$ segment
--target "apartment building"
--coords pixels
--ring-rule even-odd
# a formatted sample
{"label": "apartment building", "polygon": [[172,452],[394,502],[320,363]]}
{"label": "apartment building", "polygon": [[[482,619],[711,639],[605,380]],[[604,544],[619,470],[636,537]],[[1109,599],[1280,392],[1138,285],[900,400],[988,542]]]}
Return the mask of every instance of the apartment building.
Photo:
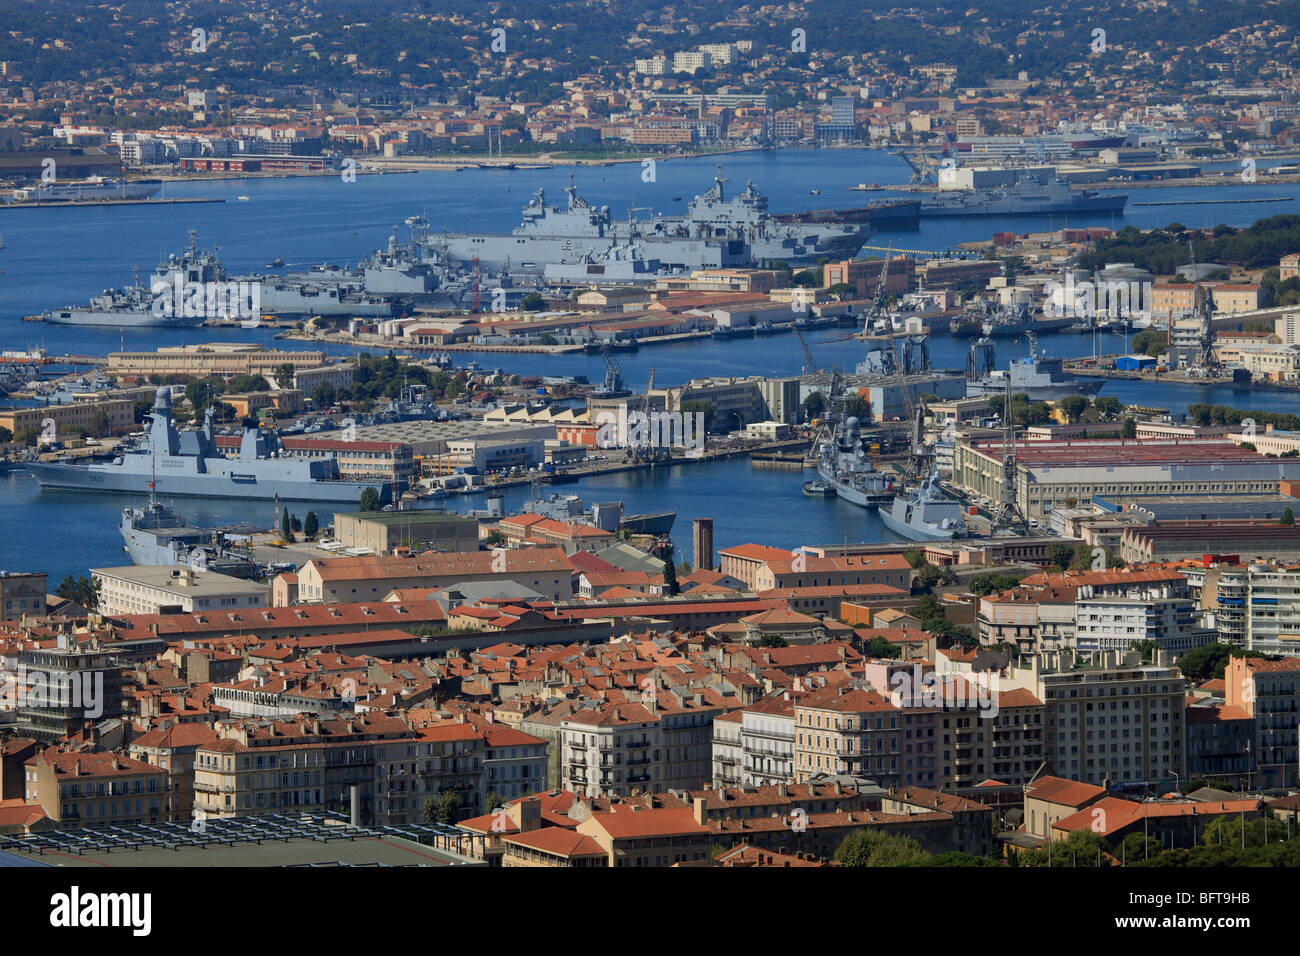
{"label": "apartment building", "polygon": [[882,787],[933,786],[937,770],[935,757],[937,709],[917,706],[897,706],[888,698],[855,682],[817,690],[798,700],[795,706],[795,743],[794,766],[796,782],[806,782],[821,774],[848,775],[872,780]]}
{"label": "apartment building", "polygon": [[697,694],[680,698],[665,691],[644,692],[642,702],[624,703],[595,702],[580,708],[561,722],[561,778],[565,789],[590,796],[627,796],[634,792],[698,789],[709,785],[713,775],[712,740],[715,720],[722,708],[708,704]]}
{"label": "apartment building", "polygon": [[786,784],[795,781],[795,740],[796,734],[795,697],[788,691],[781,691],[758,700],[741,711],[741,784],[747,787]]}
{"label": "apartment building", "polygon": [[1179,655],[1214,641],[1216,637],[1214,630],[1201,627],[1195,603],[1187,596],[1177,596],[1179,591],[1186,593],[1186,587],[1163,586],[1134,589],[1122,595],[1093,595],[1091,585],[1081,588],[1075,607],[1075,648],[1081,652],[1110,651],[1128,651],[1134,642],[1154,641],[1160,649]]}
{"label": "apartment building", "polygon": [[1004,689],[1026,689],[1046,707],[1043,759],[1051,773],[1097,785],[1172,784],[1176,778],[1186,779],[1185,744],[1185,681],[1179,669],[1161,664],[1142,665],[1136,653],[1103,652],[1094,661],[1079,659],[1069,652],[1032,655],[1025,666],[1009,668],[999,684]]}
{"label": "apartment building", "polygon": [[937,767],[935,785],[944,789],[973,787],[990,778],[1013,785],[1025,784],[1039,770],[1044,759],[1045,705],[1024,688],[1003,690],[994,684],[989,686],[987,700],[991,706],[979,708],[977,697],[969,692],[958,692],[954,680],[948,680],[943,689],[943,709],[937,720],[937,743],[935,748]]}
{"label": "apartment building", "polygon": [[206,611],[226,611],[265,607],[268,599],[268,586],[216,572],[196,570],[186,566],[125,566],[121,567],[91,569],[92,580],[99,585],[99,611],[108,615],[183,613],[190,614]]}
{"label": "apartment building", "polygon": [[742,785],[744,754],[742,744],[741,732],[743,716],[739,711],[720,714],[714,720],[712,743],[712,784],[716,787],[729,787]]}
{"label": "apartment building", "polygon": [[1297,784],[1297,765],[1300,755],[1297,745],[1297,731],[1300,726],[1300,657],[1273,661],[1233,656],[1225,669],[1225,702],[1228,707],[1238,709],[1254,721],[1253,738],[1246,744],[1256,774],[1251,785],[1259,787],[1291,787]]}
{"label": "apartment building", "polygon": [[[87,723],[124,716],[128,709],[123,687],[126,667],[112,646],[101,644],[97,636],[84,643],[67,633],[60,633],[53,647],[27,647],[18,649],[13,687],[16,692],[12,697],[19,735],[43,742],[59,741],[82,730]],[[11,695],[0,691],[0,699]]]}
{"label": "apartment building", "polygon": [[128,753],[131,758],[161,769],[166,775],[166,787],[159,804],[166,820],[184,821],[193,819],[194,795],[194,766],[195,754],[200,746],[213,743],[218,739],[217,731],[206,723],[186,722],[150,730],[129,742]]}
{"label": "apartment building", "polygon": [[50,819],[66,827],[168,822],[168,772],[141,760],[112,753],[57,752],[52,748],[27,760],[25,766],[25,803],[40,805]]}
{"label": "apartment building", "polygon": [[39,616],[46,614],[47,575],[43,572],[12,572],[0,570],[0,620],[9,620],[20,619],[25,615]]}

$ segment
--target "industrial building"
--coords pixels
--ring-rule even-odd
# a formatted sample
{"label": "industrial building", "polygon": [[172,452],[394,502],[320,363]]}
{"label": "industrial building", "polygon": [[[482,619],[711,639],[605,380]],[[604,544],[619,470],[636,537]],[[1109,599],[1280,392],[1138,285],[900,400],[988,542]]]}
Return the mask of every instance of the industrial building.
{"label": "industrial building", "polygon": [[[1175,440],[1073,439],[1021,442],[1016,445],[1016,502],[1028,519],[1042,519],[1054,509],[1100,496],[1260,495],[1278,493],[1280,482],[1300,479],[1300,459],[1269,458],[1225,440]],[[1003,501],[1004,448],[1002,439],[979,439],[959,443],[954,454],[953,484],[996,505]]]}

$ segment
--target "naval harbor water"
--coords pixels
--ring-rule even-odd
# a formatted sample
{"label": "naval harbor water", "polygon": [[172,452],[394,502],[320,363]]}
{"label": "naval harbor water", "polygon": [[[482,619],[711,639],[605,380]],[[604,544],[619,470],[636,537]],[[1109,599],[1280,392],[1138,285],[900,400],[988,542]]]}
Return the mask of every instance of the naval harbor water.
{"label": "naval harbor water", "polygon": [[[354,183],[315,178],[168,184],[167,197],[219,197],[226,203],[0,211],[0,348],[44,347],[52,353],[104,355],[113,350],[210,341],[272,342],[270,330],[107,330],[22,323],[21,316],[83,301],[106,287],[122,286],[134,267],[146,273],[165,255],[182,248],[192,227],[202,248],[217,246],[232,273],[260,270],[276,256],[293,266],[355,261],[387,240],[393,226],[412,214],[424,213],[434,228],[508,231],[536,187],[545,187],[549,202],[563,202],[569,167],[543,170],[472,170],[358,177]],[[874,512],[838,502],[804,498],[794,472],[760,470],[744,460],[601,477],[558,489],[594,501],[622,500],[628,513],[677,510],[674,541],[689,560],[689,519],[713,516],[718,548],[756,539],[776,546],[889,539]],[[126,561],[115,525],[130,496],[42,492],[25,472],[0,476],[0,569],[47,569],[52,579]],[[1129,206],[1124,215],[922,221],[918,229],[878,233],[869,243],[938,251],[1000,231],[1029,231],[1086,225],[1156,227],[1177,221],[1186,226],[1245,225],[1265,216],[1299,211],[1300,185],[1234,184],[1211,187],[1171,187],[1131,190],[1130,202],[1278,198],[1274,203]],[[905,184],[908,168],[892,154],[866,150],[753,152],[721,158],[731,190],[752,178],[778,211],[860,205],[897,194],[849,192],[855,183]],[[649,346],[618,358],[630,387],[641,387],[654,367],[658,385],[711,374],[794,374],[806,364],[793,335]],[[622,216],[630,206],[675,212],[710,184],[716,160],[659,161],[654,182],[643,182],[639,163],[573,169],[581,196]],[[1185,386],[1111,380],[1103,392],[1125,402],[1182,411],[1194,401],[1300,412],[1300,400],[1291,394],[1221,386]],[[457,353],[456,359],[528,374],[603,376],[599,357]],[[271,504],[181,499],[177,507],[197,524],[271,523]],[[819,364],[852,368],[866,347],[832,328],[807,335]],[[1041,343],[1050,353],[1065,357],[1125,351],[1124,336],[1042,335]],[[968,342],[936,334],[929,343],[934,366],[960,368]],[[1023,354],[1023,343],[998,341],[999,362]],[[506,495],[507,507],[520,505],[529,492],[517,488]],[[481,497],[451,501],[454,508],[481,507]],[[330,353],[346,354],[348,347],[323,346]],[[320,347],[287,341],[280,348]]]}

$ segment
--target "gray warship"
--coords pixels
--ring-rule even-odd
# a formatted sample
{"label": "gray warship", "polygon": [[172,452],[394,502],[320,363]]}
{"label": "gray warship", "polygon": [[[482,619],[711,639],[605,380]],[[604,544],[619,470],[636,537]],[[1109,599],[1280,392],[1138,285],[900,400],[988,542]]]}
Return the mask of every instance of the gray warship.
{"label": "gray warship", "polygon": [[[278,494],[280,499],[351,504],[357,504],[367,484],[340,479],[337,462],[333,458],[309,459],[284,456],[278,437],[253,428],[245,428],[237,457],[223,458],[215,443],[211,409],[201,428],[178,432],[171,417],[170,390],[163,386],[157,390],[149,427],[141,447],[126,450],[111,462],[97,462],[84,465],[68,462],[27,464],[27,468],[43,488],[78,491],[158,494],[177,496],[270,500]],[[391,489],[386,485],[376,487],[382,500],[391,496]]]}
{"label": "gray warship", "polygon": [[187,565],[198,570],[207,570],[242,578],[254,578],[259,566],[247,547],[240,548],[236,542],[247,542],[258,529],[251,527],[208,529],[191,526],[187,520],[151,494],[149,502],[143,507],[124,508],[119,525],[125,550],[136,566],[160,566]]}
{"label": "gray warship", "polygon": [[937,472],[931,472],[925,476],[917,488],[894,497],[890,503],[879,505],[878,514],[885,527],[904,538],[917,541],[942,540],[968,536],[969,532],[964,522],[962,505],[945,494],[940,487]]}
{"label": "gray warship", "polygon": [[174,254],[156,267],[149,281],[141,282],[138,278],[122,289],[107,289],[97,296],[92,297],[88,306],[75,306],[43,312],[37,318],[52,324],[106,327],[193,327],[202,325],[207,315],[202,311],[192,314],[183,308],[162,313],[155,307],[156,295],[153,287],[162,284],[171,287],[185,288],[191,284],[226,284],[227,278],[217,253],[200,251],[196,243],[196,233],[191,230],[189,248],[179,256]]}
{"label": "gray warship", "polygon": [[1019,175],[1013,184],[967,190],[943,190],[921,200],[920,217],[1019,216],[1074,213],[1079,214],[1122,213],[1127,203],[1127,194],[1105,194],[1092,190],[1073,190],[1067,181],[1058,176],[1048,178],[1033,174]]}
{"label": "gray warship", "polygon": [[483,268],[541,274],[549,263],[582,263],[603,258],[646,263],[640,271],[681,270],[751,266],[779,260],[803,264],[824,256],[853,256],[873,230],[868,223],[781,223],[767,212],[767,199],[749,183],[744,191],[728,199],[724,192],[725,179],[719,173],[710,189],[692,200],[685,216],[658,216],[639,221],[630,211],[626,220],[617,220],[607,205],[596,207],[580,197],[572,180],[565,190],[568,200],[566,208],[549,205],[541,188],[522,210],[523,221],[509,234],[445,233],[432,237],[432,244],[448,264],[476,262]]}
{"label": "gray warship", "polygon": [[1014,394],[1025,393],[1032,401],[1053,401],[1072,394],[1080,394],[1090,397],[1097,395],[1106,382],[1104,378],[1075,376],[1064,371],[1062,359],[1048,356],[1038,351],[1036,335],[1027,331],[1028,356],[1010,363],[1006,371],[996,368],[995,346],[986,338],[972,343],[967,361],[967,396],[1004,395],[1008,389]]}

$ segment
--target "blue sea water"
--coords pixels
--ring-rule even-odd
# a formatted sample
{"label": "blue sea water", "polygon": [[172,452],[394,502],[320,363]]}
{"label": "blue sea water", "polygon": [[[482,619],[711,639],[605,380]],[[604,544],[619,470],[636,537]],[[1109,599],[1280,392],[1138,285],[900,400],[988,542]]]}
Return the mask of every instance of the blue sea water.
{"label": "blue sea water", "polygon": [[[520,208],[540,187],[550,201],[561,201],[571,172],[583,197],[622,216],[632,206],[674,212],[709,185],[719,161],[734,190],[751,178],[770,198],[772,211],[851,206],[897,194],[849,192],[858,183],[899,184],[909,179],[906,164],[887,152],[869,150],[788,150],[734,154],[715,159],[658,161],[653,182],[644,182],[640,163],[537,170],[464,170],[376,176],[217,181],[167,184],[166,197],[221,197],[225,203],[0,210],[0,349],[41,346],[54,354],[105,355],[111,350],[219,340],[272,343],[271,330],[107,330],[22,323],[21,316],[75,303],[151,269],[161,258],[184,247],[193,228],[203,249],[218,246],[225,265],[234,273],[260,270],[274,257],[300,267],[323,262],[353,263],[386,241],[393,227],[412,214],[425,214],[434,228],[506,231],[518,222]],[[623,500],[629,512],[677,510],[674,540],[688,558],[690,518],[712,516],[719,547],[755,540],[792,548],[799,543],[874,540],[888,536],[873,513],[839,502],[804,498],[795,473],[763,471],[741,461],[601,477],[571,488],[587,501]],[[0,569],[47,569],[52,579],[126,561],[115,525],[127,497],[44,492],[21,471],[0,477]],[[1198,205],[1129,206],[1123,215],[922,221],[914,230],[879,233],[870,244],[935,251],[986,238],[996,231],[1029,231],[1075,225],[1154,227],[1177,221],[1187,226],[1244,225],[1269,215],[1296,212],[1300,186],[1232,183],[1213,187],[1171,187],[1132,191],[1131,201],[1198,202]],[[805,363],[792,335],[660,345],[618,356],[628,383],[639,388],[654,367],[658,385],[710,374],[793,374]],[[1182,410],[1195,401],[1300,412],[1293,395],[1220,386],[1173,386],[1113,380],[1104,391],[1126,402]],[[527,374],[602,376],[599,356],[478,354],[479,364]],[[268,505],[187,499],[179,507],[197,523],[270,522]],[[807,336],[820,364],[853,367],[865,348],[839,330],[820,330]],[[1091,354],[1095,343],[1084,335],[1043,335],[1043,347],[1063,358]],[[960,368],[967,341],[935,335],[930,344],[935,366]],[[1111,334],[1095,345],[1103,354],[1125,351],[1125,337]],[[999,342],[1000,362],[1016,356],[1023,345]],[[1269,203],[1206,204],[1204,200],[1277,198]]]}

